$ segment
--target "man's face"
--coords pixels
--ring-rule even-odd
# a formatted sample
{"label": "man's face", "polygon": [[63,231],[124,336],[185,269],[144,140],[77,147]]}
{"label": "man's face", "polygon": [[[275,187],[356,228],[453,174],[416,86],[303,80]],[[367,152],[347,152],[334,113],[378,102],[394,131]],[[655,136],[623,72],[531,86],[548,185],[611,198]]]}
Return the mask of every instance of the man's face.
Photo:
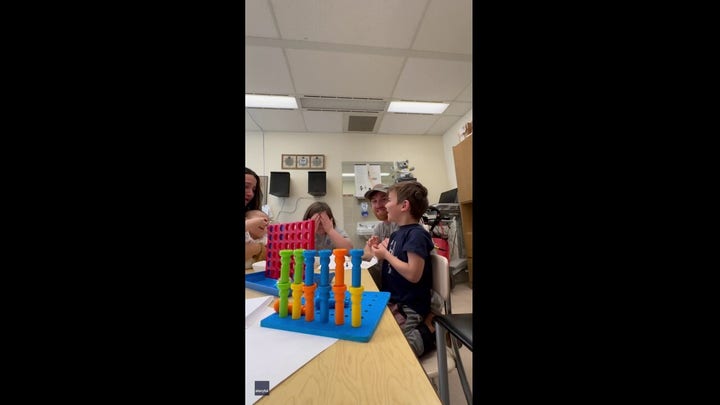
{"label": "man's face", "polygon": [[388,221],[388,215],[387,210],[385,206],[388,201],[388,195],[385,193],[379,191],[372,194],[370,201],[374,214],[379,220],[384,221]]}

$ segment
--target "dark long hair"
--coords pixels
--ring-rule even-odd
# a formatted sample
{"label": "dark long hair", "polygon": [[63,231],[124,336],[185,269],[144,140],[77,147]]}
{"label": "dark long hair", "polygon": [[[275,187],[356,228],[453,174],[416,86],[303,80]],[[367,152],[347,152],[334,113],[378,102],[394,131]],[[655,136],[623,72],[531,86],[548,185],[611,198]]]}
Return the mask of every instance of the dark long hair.
{"label": "dark long hair", "polygon": [[246,167],[245,170],[245,175],[250,174],[254,176],[256,180],[256,186],[254,190],[254,195],[252,199],[245,207],[245,211],[252,210],[261,210],[261,203],[263,196],[262,191],[260,185],[260,180],[258,175],[252,170]]}

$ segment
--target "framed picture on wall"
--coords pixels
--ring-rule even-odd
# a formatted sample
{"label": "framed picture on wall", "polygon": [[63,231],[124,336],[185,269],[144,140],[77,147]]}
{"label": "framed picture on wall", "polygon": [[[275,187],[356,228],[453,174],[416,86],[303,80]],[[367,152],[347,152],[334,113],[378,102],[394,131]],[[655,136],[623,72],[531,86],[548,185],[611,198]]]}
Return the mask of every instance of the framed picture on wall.
{"label": "framed picture on wall", "polygon": [[324,155],[312,155],[310,158],[310,168],[315,169],[323,169],[325,168]]}
{"label": "framed picture on wall", "polygon": [[282,163],[281,165],[282,169],[294,169],[297,167],[296,164],[296,155],[290,155],[282,154]]}
{"label": "framed picture on wall", "polygon": [[298,169],[305,169],[310,168],[310,156],[308,155],[297,155],[296,164]]}

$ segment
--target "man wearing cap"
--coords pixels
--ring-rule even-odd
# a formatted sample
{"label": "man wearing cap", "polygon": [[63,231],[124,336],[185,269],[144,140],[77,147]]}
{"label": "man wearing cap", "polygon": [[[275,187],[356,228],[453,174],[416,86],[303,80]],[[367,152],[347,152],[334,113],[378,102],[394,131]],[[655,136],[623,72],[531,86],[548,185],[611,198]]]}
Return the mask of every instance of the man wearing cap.
{"label": "man wearing cap", "polygon": [[[367,191],[364,196],[371,204],[373,212],[377,219],[383,221],[374,227],[373,236],[377,236],[382,243],[386,244],[391,234],[398,229],[398,225],[388,221],[388,214],[385,206],[388,200],[388,186],[381,184],[377,184]],[[381,290],[381,284],[382,278],[381,273],[382,263],[379,259],[377,263],[368,269],[379,290]],[[368,260],[374,256],[369,246],[365,245],[364,249],[363,260]]]}

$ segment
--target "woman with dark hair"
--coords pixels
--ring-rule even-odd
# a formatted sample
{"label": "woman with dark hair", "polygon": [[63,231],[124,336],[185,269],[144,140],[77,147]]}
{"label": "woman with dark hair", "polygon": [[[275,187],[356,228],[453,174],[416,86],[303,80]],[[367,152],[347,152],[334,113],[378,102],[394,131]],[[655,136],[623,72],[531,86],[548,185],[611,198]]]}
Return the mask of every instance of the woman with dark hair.
{"label": "woman with dark hair", "polygon": [[262,198],[263,198],[262,191],[259,186],[260,182],[259,176],[252,170],[246,167],[245,170],[245,212],[252,210],[260,210]]}
{"label": "woman with dark hair", "polygon": [[303,221],[310,219],[315,221],[315,250],[335,249],[338,248],[351,250],[353,248],[352,244],[347,233],[341,228],[337,227],[335,220],[329,205],[323,202],[313,202],[307,209],[303,217]]}
{"label": "woman with dark hair", "polygon": [[[248,238],[248,234],[257,235],[265,235],[267,231],[266,228],[269,222],[267,217],[258,216],[253,218],[245,218],[245,230],[246,234],[245,251],[246,268],[254,262],[264,260],[266,252],[264,245],[253,240],[254,238]],[[259,176],[253,171],[246,167],[245,170],[245,215],[248,211],[261,209],[262,193],[260,186]]]}

